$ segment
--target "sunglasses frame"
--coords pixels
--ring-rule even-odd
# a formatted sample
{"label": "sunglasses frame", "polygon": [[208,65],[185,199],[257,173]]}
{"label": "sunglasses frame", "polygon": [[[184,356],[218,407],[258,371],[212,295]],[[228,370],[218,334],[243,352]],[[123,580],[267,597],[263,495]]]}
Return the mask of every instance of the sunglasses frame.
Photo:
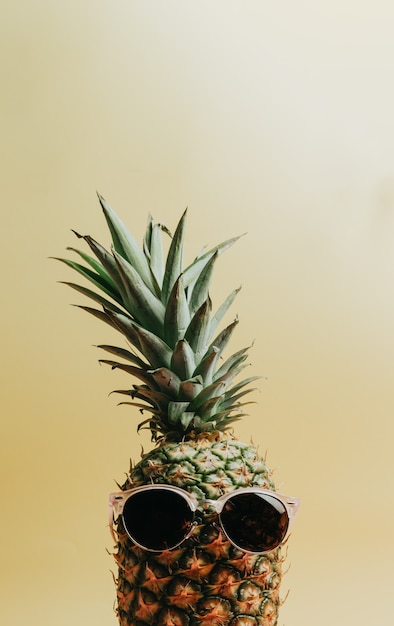
{"label": "sunglasses frame", "polygon": [[[288,519],[288,524],[286,532],[279,545],[283,544],[288,535],[296,513],[299,507],[299,501],[297,498],[280,494],[274,491],[261,488],[257,486],[240,488],[225,494],[216,499],[198,499],[191,493],[177,486],[165,484],[156,483],[137,486],[125,491],[115,492],[111,493],[109,497],[109,525],[112,537],[116,543],[115,531],[113,525],[115,516],[122,517],[123,512],[126,501],[136,493],[143,492],[150,490],[161,490],[173,492],[181,496],[187,503],[193,515],[196,513],[197,509],[206,509],[213,508],[218,518],[222,532],[229,541],[237,548],[245,552],[249,552],[263,554],[270,552],[275,548],[268,550],[258,552],[245,549],[238,545],[228,535],[222,523],[220,515],[227,501],[235,496],[249,493],[264,496],[268,496],[280,502],[284,507],[286,511]],[[183,539],[168,550],[172,550],[180,545],[191,536],[196,525],[194,520],[190,529]],[[153,550],[142,545],[129,534],[125,525],[126,532],[135,545],[150,552],[162,552],[162,550]]]}

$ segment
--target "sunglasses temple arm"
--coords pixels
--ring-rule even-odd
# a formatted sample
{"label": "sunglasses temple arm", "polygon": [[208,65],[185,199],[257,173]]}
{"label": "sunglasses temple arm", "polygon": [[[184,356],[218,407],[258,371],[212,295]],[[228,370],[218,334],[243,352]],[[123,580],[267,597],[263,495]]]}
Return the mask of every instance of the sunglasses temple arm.
{"label": "sunglasses temple arm", "polygon": [[111,500],[109,501],[108,512],[108,523],[111,535],[115,543],[117,543],[117,537],[115,533],[114,524],[114,513],[113,504]]}
{"label": "sunglasses temple arm", "polygon": [[295,517],[299,507],[299,501],[297,500],[295,500],[290,503],[289,502],[289,507],[290,514],[289,516],[290,520],[290,524],[291,526],[294,521]]}

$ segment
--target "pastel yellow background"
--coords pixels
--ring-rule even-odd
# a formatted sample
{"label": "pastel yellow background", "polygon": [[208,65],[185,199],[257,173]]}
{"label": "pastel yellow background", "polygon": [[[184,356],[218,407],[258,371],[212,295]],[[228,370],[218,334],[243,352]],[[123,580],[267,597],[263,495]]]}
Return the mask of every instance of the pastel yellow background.
{"label": "pastel yellow background", "polygon": [[394,8],[392,1],[140,0],[3,0],[0,25],[1,115],[1,387],[1,623],[14,626],[114,626],[111,543],[106,524],[106,495],[150,441],[134,432],[139,415],[117,405],[110,391],[125,384],[122,376],[96,364],[101,355],[94,345],[117,340],[108,328],[68,304],[85,301],[56,281],[75,279],[70,270],[47,257],[63,255],[66,246],[75,244],[72,228],[110,243],[95,194],[101,192],[141,240],[149,211],[172,229],[185,206],[189,206],[188,254],[245,231],[247,235],[220,260],[211,297],[218,303],[234,286],[244,285],[231,312],[242,320],[233,344],[234,350],[253,342],[250,373],[264,375],[249,418],[236,431],[245,440],[252,438],[266,454],[282,492],[301,496],[302,506],[288,547],[290,568],[282,587],[291,591],[279,617],[281,626],[331,626],[389,624],[392,614],[393,561],[394,189]]}

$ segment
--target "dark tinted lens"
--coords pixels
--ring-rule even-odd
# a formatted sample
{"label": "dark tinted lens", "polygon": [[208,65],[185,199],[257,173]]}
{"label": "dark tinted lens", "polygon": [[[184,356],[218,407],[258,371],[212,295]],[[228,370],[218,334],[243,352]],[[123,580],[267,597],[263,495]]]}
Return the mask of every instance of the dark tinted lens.
{"label": "dark tinted lens", "polygon": [[149,550],[160,551],[172,548],[182,542],[190,531],[193,520],[193,512],[184,498],[180,495],[171,491],[158,488],[139,492],[131,495],[125,503],[122,516],[125,528],[132,540]]}
{"label": "dark tinted lens", "polygon": [[221,522],[226,533],[230,540],[243,550],[254,552],[265,552],[276,548],[282,541],[286,534],[289,522],[287,511],[282,502],[273,496],[254,494],[235,494],[226,503],[220,515]]}

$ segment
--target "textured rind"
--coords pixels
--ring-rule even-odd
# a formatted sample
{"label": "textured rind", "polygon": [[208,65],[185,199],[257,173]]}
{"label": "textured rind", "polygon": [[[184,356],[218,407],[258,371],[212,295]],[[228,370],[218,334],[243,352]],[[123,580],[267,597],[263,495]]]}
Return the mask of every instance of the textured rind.
{"label": "textured rind", "polygon": [[[196,532],[177,549],[160,553],[148,552],[134,545],[123,530],[120,519],[117,523],[117,548],[114,556],[118,566],[117,589],[118,606],[117,610],[120,626],[275,626],[277,622],[280,604],[279,589],[282,576],[282,559],[279,548],[266,555],[255,555],[235,549],[214,524],[201,513]],[[200,497],[216,498],[241,486],[252,485],[273,489],[274,484],[264,461],[253,446],[225,436],[211,434],[194,440],[164,445],[151,451],[132,469],[122,489],[128,489],[134,485],[157,483],[174,484]]]}

